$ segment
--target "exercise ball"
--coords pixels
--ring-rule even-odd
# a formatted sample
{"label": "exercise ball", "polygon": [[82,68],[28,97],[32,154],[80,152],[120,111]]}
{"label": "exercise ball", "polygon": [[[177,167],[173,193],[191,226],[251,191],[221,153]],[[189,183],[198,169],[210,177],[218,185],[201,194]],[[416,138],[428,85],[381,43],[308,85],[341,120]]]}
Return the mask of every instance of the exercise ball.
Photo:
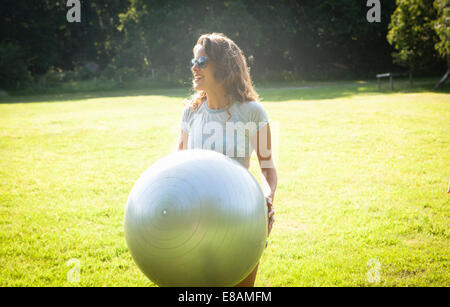
{"label": "exercise ball", "polygon": [[133,259],[139,268],[151,281],[160,286],[233,286],[239,283],[255,268],[264,250],[267,236],[267,209],[261,188],[251,173],[237,162],[222,154],[209,150],[192,149],[175,152],[159,160],[145,171],[132,188],[126,205],[124,218],[125,238]]}

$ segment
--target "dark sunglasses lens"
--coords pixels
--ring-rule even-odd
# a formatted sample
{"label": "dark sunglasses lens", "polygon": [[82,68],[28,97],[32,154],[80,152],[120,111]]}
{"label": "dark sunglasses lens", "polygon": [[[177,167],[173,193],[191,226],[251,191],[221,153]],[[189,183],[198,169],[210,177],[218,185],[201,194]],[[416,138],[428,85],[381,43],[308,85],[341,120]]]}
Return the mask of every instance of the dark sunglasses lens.
{"label": "dark sunglasses lens", "polygon": [[203,69],[204,68],[205,68],[207,63],[207,59],[206,57],[202,57],[198,60],[197,64],[198,63],[199,68]]}
{"label": "dark sunglasses lens", "polygon": [[206,67],[207,63],[207,59],[206,57],[202,57],[197,60],[198,59],[192,59],[191,61],[191,65],[194,66],[197,64],[200,69],[202,69]]}

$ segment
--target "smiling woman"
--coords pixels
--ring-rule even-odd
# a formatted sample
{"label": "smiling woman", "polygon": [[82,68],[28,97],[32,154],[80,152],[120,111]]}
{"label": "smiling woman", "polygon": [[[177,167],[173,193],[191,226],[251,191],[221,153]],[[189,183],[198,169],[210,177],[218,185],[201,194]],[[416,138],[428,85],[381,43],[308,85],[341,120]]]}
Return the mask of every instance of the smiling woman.
{"label": "smiling woman", "polygon": [[[201,149],[214,150],[224,154],[240,163],[245,168],[249,168],[251,155],[254,149],[257,155],[261,171],[269,218],[268,233],[270,234],[274,220],[274,213],[272,205],[277,183],[277,176],[271,153],[271,136],[268,115],[259,101],[259,97],[254,89],[243,52],[232,40],[221,33],[203,34],[198,40],[193,49],[194,57],[192,61],[193,85],[195,92],[187,102],[182,115],[178,149]],[[238,286],[254,286],[258,265],[253,271]]]}
{"label": "smiling woman", "polygon": [[[191,99],[192,106],[195,108],[199,106],[207,96],[208,91],[210,103],[213,108],[219,108],[228,104],[235,100],[240,102],[253,101],[259,100],[259,96],[254,89],[252,83],[245,58],[240,48],[230,39],[223,34],[215,33],[202,35],[198,40],[193,50],[195,58],[192,61],[192,72],[194,76],[193,87],[196,91],[195,95]],[[211,98],[221,97],[226,99],[213,99]]]}

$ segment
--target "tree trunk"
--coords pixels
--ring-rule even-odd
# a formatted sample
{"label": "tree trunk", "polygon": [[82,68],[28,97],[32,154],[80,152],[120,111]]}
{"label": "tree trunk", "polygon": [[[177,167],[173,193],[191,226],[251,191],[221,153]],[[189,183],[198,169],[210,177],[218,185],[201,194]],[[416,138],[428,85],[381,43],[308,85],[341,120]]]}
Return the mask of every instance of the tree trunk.
{"label": "tree trunk", "polygon": [[447,80],[449,77],[450,71],[449,68],[445,74],[435,86],[434,89],[439,89]]}
{"label": "tree trunk", "polygon": [[438,89],[448,80],[450,73],[450,54],[448,54],[447,57],[447,70],[445,74],[444,75],[435,86],[434,89]]}

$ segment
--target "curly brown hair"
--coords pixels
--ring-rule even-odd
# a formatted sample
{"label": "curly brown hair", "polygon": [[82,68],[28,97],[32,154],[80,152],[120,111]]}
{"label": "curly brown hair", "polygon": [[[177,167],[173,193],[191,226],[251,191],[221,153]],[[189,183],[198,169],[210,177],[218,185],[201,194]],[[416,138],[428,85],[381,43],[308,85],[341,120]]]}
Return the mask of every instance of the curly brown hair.
{"label": "curly brown hair", "polygon": [[[255,101],[259,100],[259,96],[254,89],[245,57],[242,51],[233,40],[221,33],[202,34],[198,40],[196,45],[202,45],[210,62],[214,63],[214,79],[222,84],[230,102],[238,102]],[[190,107],[195,110],[203,103],[206,97],[206,91],[197,90],[187,102]]]}

